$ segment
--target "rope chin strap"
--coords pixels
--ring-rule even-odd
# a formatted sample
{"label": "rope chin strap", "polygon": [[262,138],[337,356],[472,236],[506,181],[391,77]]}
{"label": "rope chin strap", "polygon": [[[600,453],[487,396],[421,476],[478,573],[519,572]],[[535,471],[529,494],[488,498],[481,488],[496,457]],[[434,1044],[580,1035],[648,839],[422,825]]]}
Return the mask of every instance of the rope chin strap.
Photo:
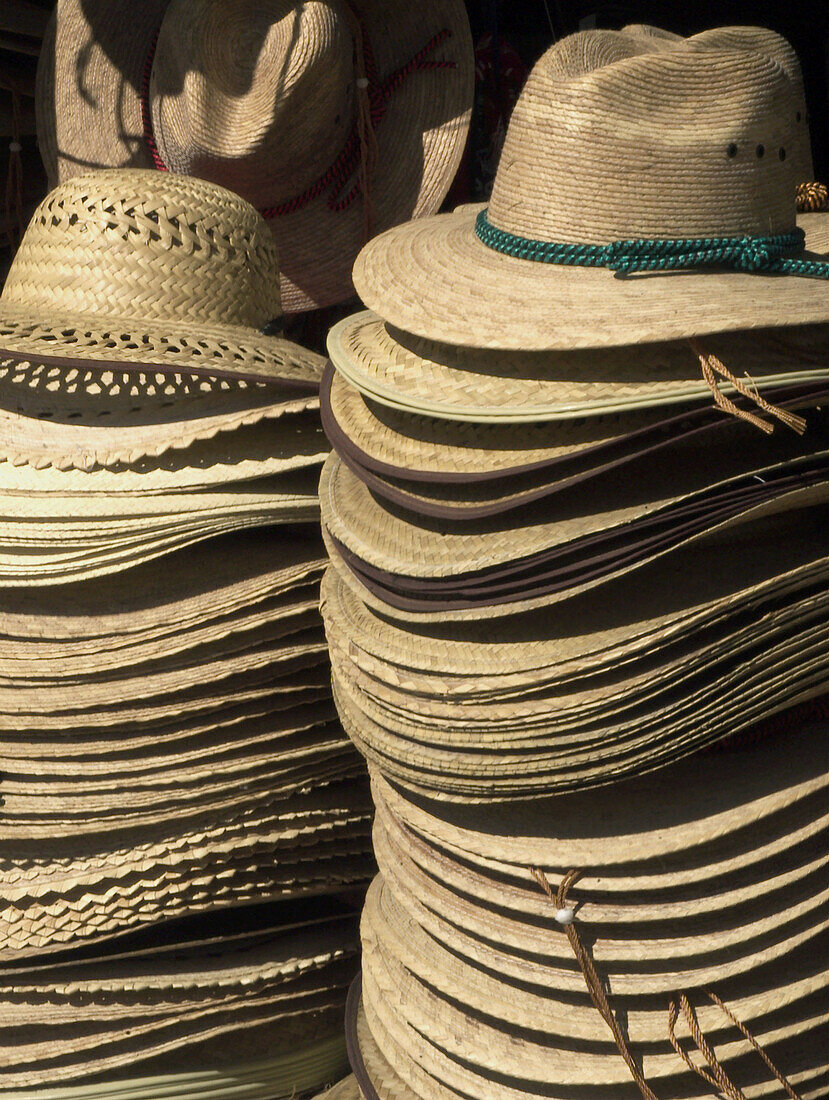
{"label": "rope chin strap", "polygon": [[[355,75],[357,106],[357,118],[342,149],[328,169],[304,191],[286,201],[260,210],[265,219],[273,219],[296,212],[327,193],[327,207],[336,213],[348,209],[359,196],[363,198],[364,232],[366,241],[371,238],[372,212],[370,181],[378,162],[376,130],[385,117],[394,92],[415,72],[454,69],[455,61],[430,59],[429,55],[452,34],[446,27],[436,34],[404,65],[380,80],[372,47],[354,0],[342,0],[351,29],[355,48]],[[156,170],[168,171],[154,136],[150,103],[150,81],[160,28],[153,36],[143,70],[140,89],[140,101],[144,139]],[[358,181],[346,190],[355,175]]]}
{"label": "rope chin strap", "polygon": [[539,262],[571,266],[605,267],[622,275],[642,271],[663,271],[711,266],[719,266],[747,273],[775,273],[829,279],[829,262],[807,260],[786,254],[805,249],[805,234],[798,226],[789,233],[766,237],[755,236],[676,239],[632,239],[615,241],[605,245],[572,244],[537,240],[521,237],[493,226],[488,219],[486,210],[481,210],[476,219],[475,234],[488,248],[519,258]]}
{"label": "rope chin strap", "polygon": [[[594,1006],[610,1029],[620,1053],[644,1100],[657,1100],[656,1095],[647,1083],[633,1057],[624,1034],[613,1013],[591,957],[583,943],[576,926],[574,908],[568,904],[568,891],[581,875],[581,871],[571,870],[564,876],[555,895],[542,869],[532,867],[528,870],[555,908],[555,920],[565,930]],[[686,1064],[715,1090],[730,1100],[746,1100],[744,1094],[730,1079],[701,1030],[695,1013],[685,993],[679,993],[677,1002],[672,999],[668,1007],[668,1037],[673,1047]],[[738,1029],[760,1056],[773,1076],[784,1088],[790,1100],[800,1100],[799,1096],[749,1031],[716,995],[709,992],[708,996],[725,1014]],[[675,1035],[675,1027],[680,1009],[685,1018],[692,1038],[708,1064],[710,1072],[697,1065],[681,1047]]]}
{"label": "rope chin strap", "polygon": [[729,382],[741,396],[748,398],[760,409],[781,422],[799,435],[803,435],[806,429],[806,421],[803,417],[773,405],[765,400],[758,391],[754,382],[747,385],[733,374],[716,356],[705,351],[697,340],[692,339],[687,342],[700,361],[703,378],[711,391],[716,405],[725,412],[754,425],[767,434],[771,434],[774,429],[773,425],[758,415],[740,408],[728,397],[720,391],[717,381],[717,375]]}

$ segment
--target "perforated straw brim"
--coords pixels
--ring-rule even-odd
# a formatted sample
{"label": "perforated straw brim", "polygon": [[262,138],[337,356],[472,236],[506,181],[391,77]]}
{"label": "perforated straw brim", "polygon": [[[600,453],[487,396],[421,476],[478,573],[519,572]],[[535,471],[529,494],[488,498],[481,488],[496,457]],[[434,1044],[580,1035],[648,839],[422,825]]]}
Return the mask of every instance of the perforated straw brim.
{"label": "perforated straw brim", "polygon": [[[152,373],[153,366],[170,373],[189,373],[279,384],[288,399],[316,390],[325,364],[320,356],[278,336],[265,336],[261,331],[244,326],[149,320],[112,313],[106,285],[100,287],[100,310],[83,314],[59,309],[60,289],[51,287],[55,303],[53,314],[0,301],[0,359],[4,350],[29,362],[73,366],[123,367],[133,373]],[[84,300],[89,301],[96,293],[88,269],[81,274],[83,255],[79,255],[78,277],[84,279]],[[42,282],[50,277],[48,270],[37,266],[38,257],[28,250],[32,268],[29,278]],[[26,285],[18,265],[18,283],[21,289]],[[182,312],[190,295],[182,291]]]}
{"label": "perforated straw brim", "polygon": [[[409,222],[372,239],[357,258],[353,274],[355,287],[364,304],[394,327],[427,339],[485,349],[536,350],[600,348],[681,339],[728,331],[823,323],[829,320],[829,300],[824,279],[710,270],[636,274],[620,279],[607,269],[552,264],[511,257],[485,246],[474,233],[475,213],[466,211]],[[807,250],[820,257],[829,253],[829,214],[801,215]]]}
{"label": "perforated straw brim", "polygon": [[[702,377],[699,358],[686,342],[576,350],[494,352],[470,340],[468,347],[453,347],[447,337],[424,340],[399,329],[370,311],[343,320],[332,328],[328,340],[329,356],[340,374],[366,397],[395,410],[451,420],[489,424],[546,421],[567,422],[580,417],[604,417],[662,407],[667,411],[682,403],[711,402],[711,392]],[[826,357],[829,346],[829,329],[813,328],[757,333],[727,332],[704,342],[704,349],[718,356],[739,377],[747,373],[759,389],[829,379]],[[592,319],[579,308],[578,315],[588,329]],[[729,383],[723,382],[723,391],[734,392]],[[651,338],[664,342],[670,334]],[[684,273],[677,278],[702,278]]]}
{"label": "perforated straw brim", "polygon": [[165,372],[103,369],[92,365],[83,369],[68,365],[13,361],[0,356],[0,457],[13,464],[29,464],[38,469],[89,469],[135,463],[202,444],[191,456],[174,455],[168,460],[172,465],[204,460],[208,454],[231,456],[249,437],[243,430],[266,420],[270,427],[262,430],[272,437],[274,453],[290,448],[290,441],[310,417],[313,421],[318,402],[315,394],[294,395],[282,387],[242,380]]}

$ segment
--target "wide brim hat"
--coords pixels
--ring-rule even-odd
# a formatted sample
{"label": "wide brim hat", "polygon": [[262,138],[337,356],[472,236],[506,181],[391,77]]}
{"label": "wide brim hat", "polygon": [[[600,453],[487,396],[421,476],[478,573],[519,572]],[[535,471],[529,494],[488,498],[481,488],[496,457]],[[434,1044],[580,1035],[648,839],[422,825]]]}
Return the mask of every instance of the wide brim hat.
{"label": "wide brim hat", "polygon": [[538,350],[608,347],[684,338],[725,331],[825,322],[829,316],[825,291],[826,264],[808,265],[829,252],[829,219],[822,213],[796,219],[795,196],[804,128],[802,87],[789,68],[767,53],[726,42],[701,43],[694,38],[674,42],[595,30],[570,37],[550,49],[536,65],[513,112],[488,208],[480,213],[468,210],[412,222],[379,235],[362,250],[354,266],[354,284],[365,305],[396,327],[422,337],[478,348]]}
{"label": "wide brim hat", "polygon": [[[821,325],[752,332],[722,332],[692,346],[686,341],[655,342],[639,348],[617,347],[539,351],[503,351],[424,339],[396,327],[368,310],[333,325],[328,338],[328,351],[337,373],[369,399],[392,410],[467,424],[517,424],[552,423],[566,427],[575,419],[644,413],[659,407],[667,416],[672,409],[711,399],[712,392],[701,371],[700,352],[715,356],[737,375],[747,374],[758,390],[827,381],[826,350],[829,346],[829,335]],[[722,391],[734,395],[734,385],[726,380],[717,381]]]}
{"label": "wide brim hat", "polygon": [[[780,529],[733,544],[694,550],[588,593],[535,613],[419,626],[389,621],[389,610],[373,612],[332,571],[323,583],[322,604],[331,656],[335,697],[344,727],[365,756],[396,782],[452,800],[492,800],[613,782],[626,774],[651,770],[826,690],[826,638],[823,599],[818,608],[809,592],[827,573],[816,527],[796,569],[779,572]],[[738,578],[727,566],[737,555],[745,571]],[[676,591],[675,576],[686,578],[681,594]]]}
{"label": "wide brim hat", "polygon": [[[96,1075],[107,1073],[110,1084],[120,1077],[162,1076],[184,1070],[202,1068],[209,1083],[247,1055],[252,1072],[267,1070],[267,1053],[273,1060],[272,1095],[289,1095],[310,1069],[297,1054],[319,1055],[318,1075],[303,1087],[318,1087],[344,1069],[341,1015],[358,948],[353,907],[338,900],[262,906],[209,918],[191,918],[161,932],[148,930],[124,935],[110,945],[40,960],[34,955],[0,971],[0,1013],[4,1017],[3,1038],[22,1053],[4,1066],[3,1085],[12,1088],[75,1083],[82,1091]],[[299,1071],[299,1081],[279,1080],[279,1069]],[[37,1023],[49,1026],[49,1041],[43,1040]],[[84,1003],[83,1021],[78,1020],[77,1001]]]}
{"label": "wide brim hat", "polygon": [[139,4],[61,0],[46,36],[38,70],[37,107],[41,152],[53,183],[97,167],[163,167],[213,180],[238,192],[267,214],[280,256],[283,303],[291,313],[344,301],[353,294],[349,269],[367,235],[363,199],[353,191],[359,184],[359,80],[366,80],[376,146],[369,185],[371,233],[437,210],[448,190],[463,154],[472,104],[474,61],[468,21],[463,0],[435,0],[402,8],[389,0],[344,0],[338,5],[270,3],[256,8],[233,2],[217,5],[161,0]]}
{"label": "wide brim hat", "polygon": [[194,463],[204,465],[208,455],[231,457],[261,454],[265,436],[272,455],[287,455],[292,447],[301,453],[318,433],[317,396],[312,392],[290,395],[283,387],[240,379],[166,372],[161,377],[151,366],[139,373],[130,365],[103,369],[93,363],[83,367],[5,359],[0,353],[0,455],[13,466],[28,465],[40,471],[50,468],[61,471],[109,468],[141,470],[182,469]]}
{"label": "wide brim hat", "polygon": [[164,374],[223,377],[255,384],[266,382],[287,401],[316,394],[324,363],[321,357],[271,332],[280,327],[279,267],[273,238],[261,216],[239,196],[214,184],[184,176],[141,170],[102,170],[64,182],[47,195],[33,214],[0,294],[0,359],[65,370],[128,370],[162,383]]}

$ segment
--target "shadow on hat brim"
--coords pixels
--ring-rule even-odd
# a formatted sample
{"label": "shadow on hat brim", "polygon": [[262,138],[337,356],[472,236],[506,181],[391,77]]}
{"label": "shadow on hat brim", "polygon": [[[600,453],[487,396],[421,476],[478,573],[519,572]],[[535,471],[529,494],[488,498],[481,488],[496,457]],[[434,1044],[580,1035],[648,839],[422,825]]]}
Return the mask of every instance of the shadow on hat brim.
{"label": "shadow on hat brim", "polygon": [[[829,321],[829,297],[824,279],[716,270],[685,270],[668,273],[640,273],[619,279],[608,269],[558,265],[515,258],[489,248],[475,236],[475,212],[468,210],[407,223],[375,238],[359,254],[353,270],[354,285],[365,304],[387,322],[407,332],[446,343],[509,350],[546,350],[610,347],[681,339],[727,331],[822,323]],[[829,214],[804,214],[798,221],[806,233],[806,251],[822,258],[829,252]]]}
{"label": "shadow on hat brim", "polygon": [[102,369],[114,365],[142,373],[152,370],[277,383],[299,391],[317,391],[325,361],[315,353],[281,337],[264,335],[261,331],[241,325],[157,322],[135,317],[82,314],[44,314],[0,302],[0,358],[15,358],[34,363],[84,367],[100,365]]}

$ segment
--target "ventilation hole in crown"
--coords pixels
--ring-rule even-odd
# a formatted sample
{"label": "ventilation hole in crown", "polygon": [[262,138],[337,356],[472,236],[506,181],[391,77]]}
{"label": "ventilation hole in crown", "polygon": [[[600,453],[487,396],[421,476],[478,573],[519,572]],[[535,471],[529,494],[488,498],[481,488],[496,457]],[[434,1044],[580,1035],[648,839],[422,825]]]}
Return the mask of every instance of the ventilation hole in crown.
{"label": "ventilation hole in crown", "polygon": [[758,144],[756,148],[756,155],[758,159],[762,158],[765,152],[765,148],[763,144]]}
{"label": "ventilation hole in crown", "polygon": [[730,143],[726,149],[726,153],[729,158],[733,158],[737,156],[738,150],[738,146],[734,143]]}
{"label": "ventilation hole in crown", "polygon": [[779,148],[779,157],[780,161],[784,161],[786,158],[786,151],[784,147]]}

